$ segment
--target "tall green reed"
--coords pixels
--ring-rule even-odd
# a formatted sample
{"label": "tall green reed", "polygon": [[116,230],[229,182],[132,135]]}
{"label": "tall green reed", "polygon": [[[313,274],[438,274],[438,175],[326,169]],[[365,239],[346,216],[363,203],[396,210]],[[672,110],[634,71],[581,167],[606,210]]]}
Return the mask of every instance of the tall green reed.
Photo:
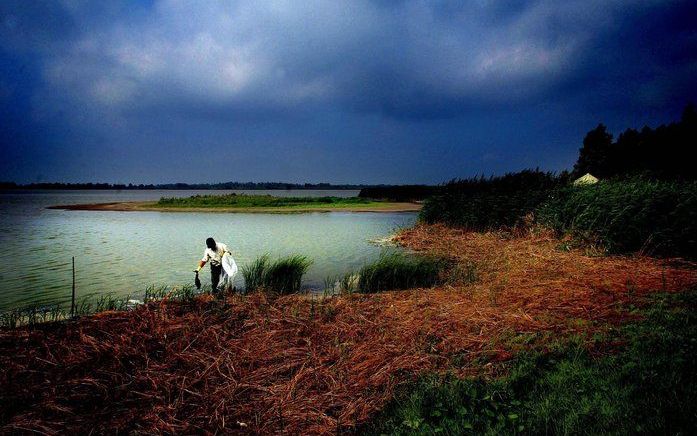
{"label": "tall green reed", "polygon": [[451,267],[451,262],[443,258],[430,256],[410,255],[399,252],[385,252],[374,262],[365,266],[360,270],[358,282],[356,286],[359,292],[372,293],[381,291],[433,286],[446,280],[445,271]]}
{"label": "tall green reed", "polygon": [[639,178],[603,181],[594,185],[562,188],[555,191],[536,213],[539,222],[550,227],[563,234],[567,234],[584,241],[602,244],[609,253],[623,253],[641,251],[651,254],[697,256],[697,182],[685,183],[647,180]]}
{"label": "tall green reed", "polygon": [[242,274],[244,278],[247,292],[252,292],[258,290],[264,290],[272,293],[284,295],[300,292],[302,284],[302,278],[312,263],[306,256],[298,255],[293,255],[271,262],[268,255],[263,255],[250,264],[241,268]]}

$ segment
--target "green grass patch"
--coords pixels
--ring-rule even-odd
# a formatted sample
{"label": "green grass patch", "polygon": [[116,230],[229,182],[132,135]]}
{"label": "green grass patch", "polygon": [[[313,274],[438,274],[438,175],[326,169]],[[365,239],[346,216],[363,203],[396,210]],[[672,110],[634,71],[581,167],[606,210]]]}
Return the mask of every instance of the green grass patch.
{"label": "green grass patch", "polygon": [[325,208],[376,205],[381,202],[364,198],[354,197],[279,197],[268,195],[250,195],[233,193],[222,195],[197,195],[185,198],[161,198],[155,205],[159,207],[204,208],[288,208],[311,207]]}
{"label": "green grass patch", "polygon": [[258,258],[250,264],[241,268],[241,271],[244,278],[247,292],[252,292],[258,290],[262,290],[283,295],[300,292],[302,283],[302,277],[313,262],[306,257],[299,255],[294,255],[279,259],[272,262],[267,254]]}
{"label": "green grass patch", "polygon": [[645,319],[614,332],[615,339],[622,339],[626,343],[617,353],[594,358],[580,340],[558,343],[547,352],[528,352],[519,356],[513,363],[507,376],[495,380],[473,379],[458,379],[454,377],[425,376],[403,390],[392,403],[362,431],[369,434],[419,435],[450,434],[691,434],[697,426],[697,291],[677,296],[661,295],[651,309],[643,311]]}
{"label": "green grass patch", "polygon": [[452,266],[452,262],[442,258],[429,256],[411,255],[398,252],[388,252],[382,254],[378,260],[363,267],[358,274],[359,278],[356,287],[357,291],[365,293],[433,286],[447,280],[446,271]]}

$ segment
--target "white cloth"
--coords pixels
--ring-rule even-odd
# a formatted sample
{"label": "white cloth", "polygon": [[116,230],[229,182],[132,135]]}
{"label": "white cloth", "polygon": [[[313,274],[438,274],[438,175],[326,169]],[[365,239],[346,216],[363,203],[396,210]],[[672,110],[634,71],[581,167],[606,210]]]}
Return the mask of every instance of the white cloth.
{"label": "white cloth", "polygon": [[205,249],[203,257],[201,260],[203,262],[209,262],[213,265],[217,266],[221,265],[222,256],[226,252],[230,252],[228,248],[225,244],[221,243],[216,243],[215,251],[209,248]]}
{"label": "white cloth", "polygon": [[232,288],[234,285],[234,278],[238,271],[238,268],[236,263],[230,254],[227,251],[222,257],[222,267],[221,282],[219,286],[225,289]]}

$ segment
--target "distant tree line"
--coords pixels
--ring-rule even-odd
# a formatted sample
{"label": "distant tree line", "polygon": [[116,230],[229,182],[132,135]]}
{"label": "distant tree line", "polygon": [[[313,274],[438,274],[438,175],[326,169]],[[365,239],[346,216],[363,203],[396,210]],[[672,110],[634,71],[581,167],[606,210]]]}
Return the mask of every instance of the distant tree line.
{"label": "distant tree line", "polygon": [[0,189],[75,190],[292,190],[355,190],[369,187],[386,186],[384,185],[364,185],[350,184],[310,183],[300,184],[276,182],[244,182],[206,183],[191,184],[183,183],[159,184],[131,184],[89,183],[41,183],[19,184],[12,182],[0,182]]}
{"label": "distant tree line", "polygon": [[663,180],[697,180],[697,167],[695,163],[694,156],[697,151],[697,112],[694,105],[690,104],[684,110],[680,121],[660,126],[654,129],[646,126],[640,130],[630,128],[621,133],[615,141],[604,124],[600,124],[586,134],[573,174],[577,177],[589,173],[600,178],[620,177],[641,175],[649,178]]}

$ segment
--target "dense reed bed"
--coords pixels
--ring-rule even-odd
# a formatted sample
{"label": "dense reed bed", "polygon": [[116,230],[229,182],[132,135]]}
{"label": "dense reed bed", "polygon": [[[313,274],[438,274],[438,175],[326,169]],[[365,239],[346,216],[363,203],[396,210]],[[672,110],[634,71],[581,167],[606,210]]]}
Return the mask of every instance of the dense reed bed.
{"label": "dense reed bed", "polygon": [[510,173],[503,176],[487,178],[477,178],[452,181],[445,185],[440,193],[427,199],[419,217],[426,223],[443,223],[451,226],[481,231],[506,227],[513,227],[523,223],[526,215],[534,212],[537,207],[548,198],[550,192],[566,183],[566,177],[538,171],[527,170],[517,173]]}
{"label": "dense reed bed", "polygon": [[[43,433],[191,433],[236,431],[254,433],[325,434],[355,428],[368,421],[393,398],[396,387],[423,374],[448,372],[458,376],[490,376],[504,373],[511,358],[534,343],[542,346],[552,340],[572,336],[588,339],[639,315],[632,308],[642,307],[653,291],[676,292],[697,284],[697,272],[692,264],[641,257],[586,257],[581,250],[558,251],[558,240],[546,233],[472,233],[440,226],[421,226],[400,233],[399,240],[406,246],[429,255],[446,257],[464,265],[477,264],[477,280],[472,283],[438,285],[431,289],[317,298],[295,295],[273,298],[262,292],[216,300],[208,295],[177,303],[166,298],[125,312],[109,312],[71,322],[0,332],[0,432],[36,431]],[[507,339],[522,335],[529,339],[524,343]]]}
{"label": "dense reed bed", "polygon": [[664,255],[668,254],[697,257],[697,182],[677,182],[655,181],[636,178],[635,179],[606,181],[591,186],[567,187],[555,190],[536,212],[538,221],[558,231],[584,241],[599,244],[611,253],[624,253],[638,251]]}
{"label": "dense reed bed", "polygon": [[444,192],[427,200],[419,218],[426,223],[441,223],[470,230],[482,231],[528,227],[535,223],[549,227],[561,235],[570,236],[582,243],[588,243],[610,253],[629,253],[638,251],[658,255],[676,255],[694,258],[697,252],[697,182],[659,181],[637,178],[604,180],[594,185],[574,186],[569,184],[566,176],[532,171],[523,172],[487,179],[474,179],[452,182],[444,187]]}

